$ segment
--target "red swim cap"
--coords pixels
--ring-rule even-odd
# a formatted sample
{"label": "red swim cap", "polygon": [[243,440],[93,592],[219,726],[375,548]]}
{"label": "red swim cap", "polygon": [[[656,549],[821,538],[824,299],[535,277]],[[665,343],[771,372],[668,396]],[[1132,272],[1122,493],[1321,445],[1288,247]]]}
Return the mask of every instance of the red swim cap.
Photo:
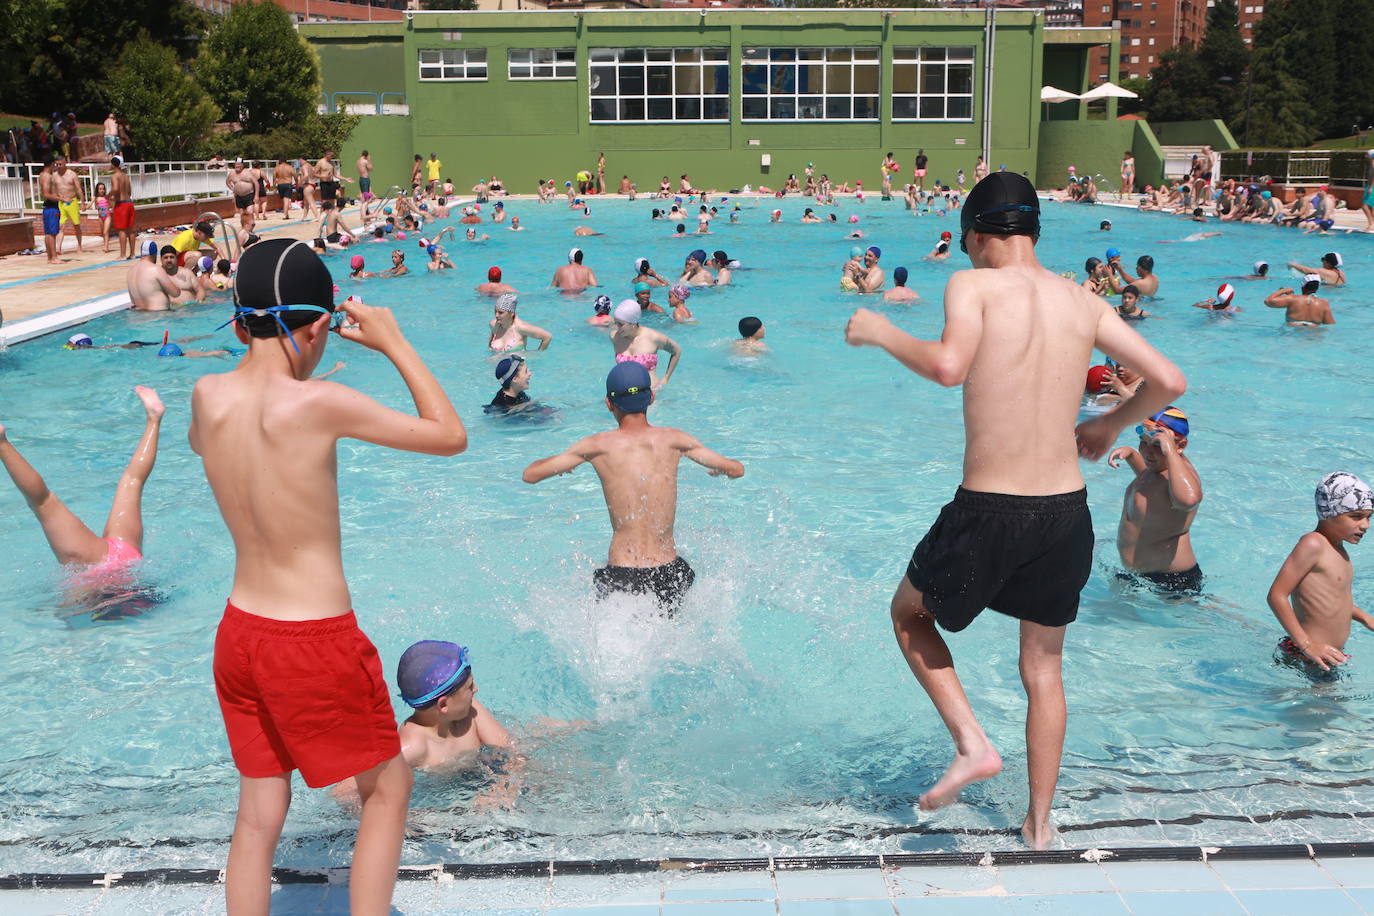
{"label": "red swim cap", "polygon": [[1219,302],[1225,306],[1229,306],[1235,294],[1235,289],[1230,283],[1224,283],[1218,288],[1216,297]]}
{"label": "red swim cap", "polygon": [[1085,388],[1087,394],[1096,394],[1101,392],[1106,381],[1111,378],[1113,374],[1111,368],[1105,365],[1092,366],[1088,371]]}
{"label": "red swim cap", "polygon": [[951,240],[952,236],[951,232],[947,231],[942,231],[940,238],[943,240]]}
{"label": "red swim cap", "polygon": [[502,278],[502,272],[500,268],[496,266],[493,266],[489,268],[487,276],[489,282],[500,282]]}

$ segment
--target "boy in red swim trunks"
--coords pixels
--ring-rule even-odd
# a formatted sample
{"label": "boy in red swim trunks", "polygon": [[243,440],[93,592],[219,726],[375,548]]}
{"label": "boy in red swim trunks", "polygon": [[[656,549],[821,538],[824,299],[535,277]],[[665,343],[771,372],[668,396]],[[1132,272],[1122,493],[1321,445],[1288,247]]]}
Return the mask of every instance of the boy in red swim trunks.
{"label": "boy in red swim trunks", "polygon": [[234,331],[249,350],[232,372],[202,377],[194,388],[189,443],[199,456],[237,550],[233,587],[216,639],[214,665],[216,687],[232,753],[241,775],[239,805],[226,871],[226,895],[229,914],[268,914],[272,858],[291,798],[291,770],[299,769],[311,788],[355,777],[363,804],[350,881],[351,913],[387,914],[399,859],[412,775],[402,756],[377,651],[357,625],[342,568],[336,470],[336,443],[345,436],[418,453],[454,456],[466,447],[465,429],[443,390],[401,333],[390,311],[351,300],[343,305],[350,323],[339,328],[338,335],[389,357],[412,392],[418,417],[392,410],[345,386],[309,378],[322,357],[335,314],[330,273],[307,243],[275,238],[247,248],[240,262],[235,289]]}

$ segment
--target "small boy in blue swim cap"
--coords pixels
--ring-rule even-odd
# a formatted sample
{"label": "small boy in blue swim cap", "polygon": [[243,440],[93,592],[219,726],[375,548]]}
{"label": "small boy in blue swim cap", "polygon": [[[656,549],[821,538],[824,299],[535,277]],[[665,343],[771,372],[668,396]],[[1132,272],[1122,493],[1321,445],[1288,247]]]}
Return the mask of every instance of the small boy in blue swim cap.
{"label": "small boy in blue swim cap", "polygon": [[1315,504],[1318,521],[1315,530],[1304,535],[1286,558],[1267,594],[1268,604],[1287,634],[1276,648],[1276,661],[1297,667],[1316,679],[1330,679],[1350,657],[1343,651],[1354,621],[1374,631],[1374,618],[1353,603],[1353,567],[1345,545],[1357,545],[1368,531],[1374,510],[1374,491],[1353,473],[1335,472],[1324,477],[1315,490]]}
{"label": "small boy in blue swim cap", "polygon": [[649,425],[646,413],[654,398],[651,374],[641,363],[629,359],[618,363],[606,378],[606,405],[617,423],[617,428],[583,438],[558,455],[535,461],[523,471],[523,481],[533,484],[574,470],[583,463],[590,463],[599,476],[613,528],[607,565],[594,571],[593,580],[599,599],[616,592],[653,596],[661,612],[673,616],[696,577],[690,565],[677,552],[673,531],[676,511],[678,461],[684,456],[708,469],[712,476],[724,475],[734,480],[744,475],[744,466],[709,449],[683,430]]}
{"label": "small boy in blue swim cap", "polygon": [[474,698],[477,691],[468,648],[447,641],[425,640],[411,645],[403,654],[398,664],[396,678],[401,698],[414,712],[398,727],[402,755],[412,768],[429,768],[448,763],[463,755],[474,755],[485,746],[511,748],[511,737],[484,705]]}
{"label": "small boy in blue swim cap", "polygon": [[1203,495],[1199,474],[1185,454],[1190,429],[1188,418],[1181,409],[1171,406],[1138,425],[1139,448],[1118,447],[1108,457],[1109,466],[1116,468],[1123,459],[1137,475],[1126,489],[1116,543],[1122,563],[1130,573],[1164,593],[1198,594],[1204,578],[1191,547],[1190,530]]}

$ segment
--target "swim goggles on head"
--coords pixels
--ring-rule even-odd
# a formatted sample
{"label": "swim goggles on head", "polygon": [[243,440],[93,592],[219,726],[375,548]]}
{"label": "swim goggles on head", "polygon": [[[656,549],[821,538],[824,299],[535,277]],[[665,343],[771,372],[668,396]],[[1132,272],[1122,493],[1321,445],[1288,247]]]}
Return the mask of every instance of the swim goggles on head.
{"label": "swim goggles on head", "polygon": [[512,355],[508,357],[511,364],[507,372],[499,379],[500,383],[504,386],[512,380],[526,361],[524,356],[519,355]]}
{"label": "swim goggles on head", "polygon": [[276,321],[278,326],[286,335],[296,353],[301,353],[290,330],[281,319],[280,313],[292,311],[314,311],[331,316],[330,329],[336,330],[343,326],[347,316],[342,309],[331,310],[312,304],[297,304],[295,305],[279,305],[261,309],[242,306],[236,306],[234,316],[216,328],[217,331],[249,316],[264,317],[270,314]]}
{"label": "swim goggles on head", "polygon": [[649,390],[638,386],[634,386],[628,388],[623,391],[618,391],[608,392],[607,396],[613,399],[637,394]]}
{"label": "swim goggles on head", "polygon": [[415,698],[402,697],[406,703],[414,708],[419,708],[451,692],[463,683],[471,674],[471,666],[469,658],[469,650],[465,647],[460,647],[457,667],[453,674],[443,682],[422,696]]}
{"label": "swim goggles on head", "polygon": [[1149,439],[1156,438],[1163,427],[1159,425],[1152,424],[1148,426],[1144,424],[1138,424],[1135,428],[1136,434],[1142,438]]}

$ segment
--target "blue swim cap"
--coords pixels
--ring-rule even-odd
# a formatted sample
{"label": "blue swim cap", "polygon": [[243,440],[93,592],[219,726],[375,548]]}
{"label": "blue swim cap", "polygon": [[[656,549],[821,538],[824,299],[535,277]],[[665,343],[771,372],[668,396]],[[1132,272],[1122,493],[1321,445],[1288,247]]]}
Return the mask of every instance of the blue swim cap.
{"label": "blue swim cap", "polygon": [[893,274],[894,281],[899,285],[904,285],[908,277],[908,269],[902,265],[894,269]]}
{"label": "blue swim cap", "polygon": [[1118,257],[1122,254],[1120,252],[1117,248],[1113,247],[1107,249],[1105,253],[1106,259],[1110,260],[1111,258]]}
{"label": "blue swim cap", "polygon": [[627,413],[643,413],[648,409],[653,398],[651,375],[645,367],[637,362],[627,360],[616,365],[607,376],[606,385],[607,396],[615,407]]}
{"label": "blue swim cap", "polygon": [[425,639],[412,645],[403,654],[398,664],[396,679],[402,700],[413,708],[423,708],[455,689],[471,670],[468,648],[449,642]]}
{"label": "blue swim cap", "polygon": [[850,254],[851,258],[861,258],[864,252],[863,248],[859,246],[853,246],[850,250]]}
{"label": "blue swim cap", "polygon": [[882,252],[880,247],[876,246],[871,246],[865,250],[868,252],[872,252],[876,259],[880,259]]}
{"label": "blue swim cap", "polygon": [[158,352],[158,357],[180,357],[184,355],[180,347],[174,343],[167,343],[160,348]]}
{"label": "blue swim cap", "polygon": [[142,256],[158,258],[158,246],[155,241],[149,240],[142,244],[141,249]]}
{"label": "blue swim cap", "polygon": [[690,253],[690,257],[695,259],[703,264],[707,261],[707,256],[704,250],[700,249],[695,249]]}
{"label": "blue swim cap", "polygon": [[518,372],[519,368],[525,364],[525,358],[517,353],[500,360],[495,368],[494,374],[496,379],[504,386],[508,384]]}
{"label": "blue swim cap", "polygon": [[385,214],[389,215],[393,213],[393,208],[390,206],[386,206],[383,211]]}
{"label": "blue swim cap", "polygon": [[434,255],[437,251],[437,246],[433,244],[429,244],[426,248],[426,252],[430,255]]}

